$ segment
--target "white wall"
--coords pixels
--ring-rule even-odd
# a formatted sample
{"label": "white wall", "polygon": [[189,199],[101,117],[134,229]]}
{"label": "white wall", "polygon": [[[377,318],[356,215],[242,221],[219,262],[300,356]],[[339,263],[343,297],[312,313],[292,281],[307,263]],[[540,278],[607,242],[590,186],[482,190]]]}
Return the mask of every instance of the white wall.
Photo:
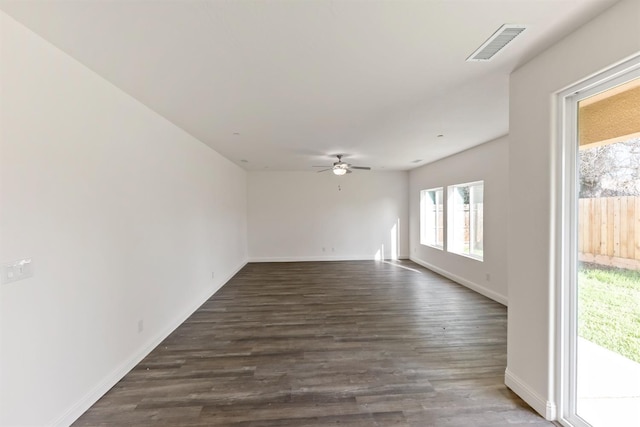
{"label": "white wall", "polygon": [[[246,262],[246,176],[245,172],[0,12],[1,74],[2,93],[0,111],[0,263],[31,256],[36,270],[33,278],[0,286],[0,426],[68,424],[74,419]],[[138,333],[138,321],[143,321],[144,330]]]}
{"label": "white wall", "polygon": [[384,258],[406,258],[408,254],[408,172],[394,172],[357,171],[349,175],[338,177],[330,173],[302,172],[249,172],[248,177],[248,231],[249,253],[251,261],[322,260],[373,259],[384,251]]}
{"label": "white wall", "polygon": [[[507,305],[507,200],[509,187],[508,180],[508,139],[503,137],[414,170],[410,171],[410,244],[412,260],[475,290],[503,304]],[[484,247],[483,262],[420,244],[420,190],[443,187],[446,201],[447,186],[475,181],[484,180]]]}
{"label": "white wall", "polygon": [[554,93],[640,50],[640,0],[623,0],[601,15],[512,74],[510,89],[509,179],[510,183],[509,208],[508,270],[509,296],[508,327],[508,366],[506,376],[506,383],[539,412],[549,418],[556,416],[556,397],[554,391],[557,381],[557,374],[554,369],[555,354],[554,345],[554,252],[553,220],[555,213],[552,202],[556,186],[553,180],[554,166],[553,118]]}

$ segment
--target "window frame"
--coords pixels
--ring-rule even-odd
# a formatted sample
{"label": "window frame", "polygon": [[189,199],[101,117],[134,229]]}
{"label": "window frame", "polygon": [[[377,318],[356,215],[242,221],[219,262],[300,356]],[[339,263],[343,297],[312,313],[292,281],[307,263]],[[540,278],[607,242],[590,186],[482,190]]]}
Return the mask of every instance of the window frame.
{"label": "window frame", "polygon": [[[420,191],[420,244],[429,247],[440,250],[444,250],[446,245],[445,196],[444,187],[436,187]],[[441,244],[438,244],[438,238],[440,230],[442,234]],[[433,199],[429,193],[434,193]],[[427,207],[428,200],[432,200],[431,201]],[[440,200],[438,204],[438,192]],[[430,218],[426,218],[429,214]],[[438,211],[438,205],[440,208]]]}
{"label": "window frame", "polygon": [[[451,185],[447,186],[447,252],[473,259],[482,262],[484,261],[484,237],[483,233],[484,225],[484,180],[478,180],[469,182]],[[468,232],[466,223],[465,203],[462,203],[463,206],[462,211],[463,215],[460,219],[460,209],[456,209],[460,204],[460,195],[458,194],[458,189],[467,187],[468,191],[469,202],[468,205]],[[482,229],[482,251],[480,254],[474,253],[473,237],[477,235],[478,228]],[[476,196],[476,192],[472,191],[472,187],[481,187],[481,201],[479,202],[473,200]],[[480,228],[478,225],[478,212],[480,212]],[[464,237],[468,233],[468,239]],[[468,246],[466,252],[464,246]],[[472,216],[472,212],[477,213]]]}

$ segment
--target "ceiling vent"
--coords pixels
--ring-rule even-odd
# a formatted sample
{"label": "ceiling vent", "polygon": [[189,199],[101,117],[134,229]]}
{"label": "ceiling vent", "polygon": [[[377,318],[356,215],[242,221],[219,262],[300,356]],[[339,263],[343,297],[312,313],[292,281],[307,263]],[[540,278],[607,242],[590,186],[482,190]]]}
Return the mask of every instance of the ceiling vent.
{"label": "ceiling vent", "polygon": [[525,25],[518,25],[506,24],[501,27],[490,37],[475,51],[465,60],[468,62],[474,62],[489,61],[501,50],[526,29]]}

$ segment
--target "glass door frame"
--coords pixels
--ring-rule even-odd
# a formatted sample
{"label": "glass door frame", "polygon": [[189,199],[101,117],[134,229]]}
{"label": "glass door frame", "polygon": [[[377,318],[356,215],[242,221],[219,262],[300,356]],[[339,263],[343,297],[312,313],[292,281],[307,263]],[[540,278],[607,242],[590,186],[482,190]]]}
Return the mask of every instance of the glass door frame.
{"label": "glass door frame", "polygon": [[591,427],[588,423],[577,414],[577,308],[578,226],[578,170],[577,166],[578,150],[578,103],[582,100],[626,82],[640,77],[640,53],[602,72],[569,87],[556,94],[555,117],[557,130],[553,155],[555,173],[552,187],[556,193],[552,200],[555,205],[555,221],[554,232],[556,244],[555,249],[555,314],[556,322],[555,358],[557,409],[557,419],[565,427]]}

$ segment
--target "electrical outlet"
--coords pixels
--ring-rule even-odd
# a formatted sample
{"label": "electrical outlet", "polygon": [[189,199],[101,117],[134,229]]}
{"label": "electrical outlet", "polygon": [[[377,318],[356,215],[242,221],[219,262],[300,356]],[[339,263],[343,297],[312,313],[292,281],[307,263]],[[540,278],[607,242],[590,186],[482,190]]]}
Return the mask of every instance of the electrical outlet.
{"label": "electrical outlet", "polygon": [[2,275],[1,280],[2,284],[5,284],[25,279],[33,276],[33,264],[31,258],[25,258],[13,262],[7,263],[2,266]]}
{"label": "electrical outlet", "polygon": [[143,332],[144,328],[144,320],[142,319],[141,318],[138,322],[138,333],[139,333]]}
{"label": "electrical outlet", "polygon": [[212,272],[211,274],[211,278],[214,279],[215,277],[215,272]]}
{"label": "electrical outlet", "polygon": [[487,282],[489,282],[491,278],[490,275],[490,273],[486,273],[485,277]]}

